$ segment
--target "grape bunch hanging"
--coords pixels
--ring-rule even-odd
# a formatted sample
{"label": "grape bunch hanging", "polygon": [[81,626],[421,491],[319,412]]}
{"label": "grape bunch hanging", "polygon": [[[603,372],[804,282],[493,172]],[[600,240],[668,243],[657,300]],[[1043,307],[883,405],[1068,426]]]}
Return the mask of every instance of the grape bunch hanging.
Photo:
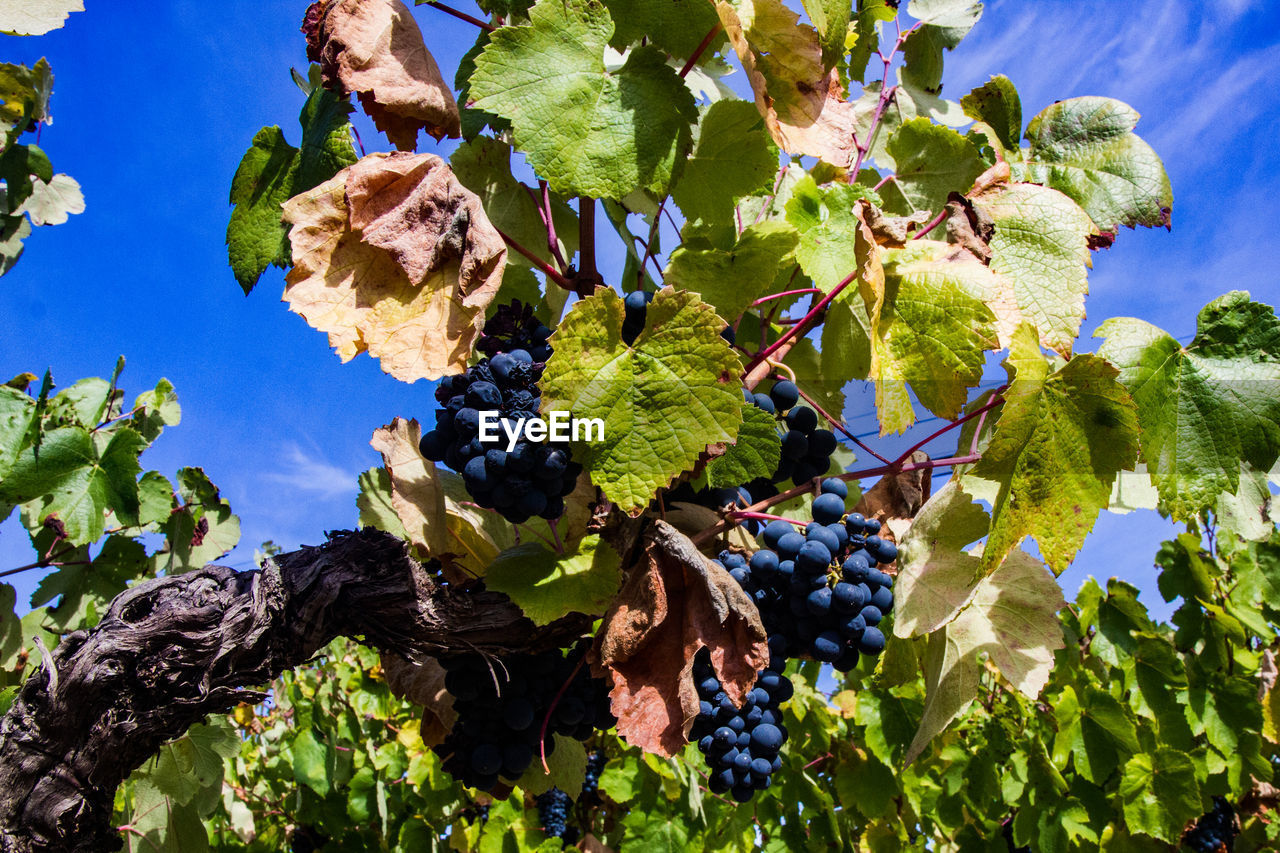
{"label": "grape bunch hanging", "polygon": [[1240,831],[1234,808],[1224,797],[1214,796],[1214,807],[1210,812],[1201,817],[1187,834],[1184,840],[1187,846],[1198,853],[1216,853],[1233,850],[1236,837]]}
{"label": "grape bunch hanging", "polygon": [[740,707],[734,704],[715,675],[706,648],[700,651],[693,668],[693,677],[700,701],[700,707],[689,737],[696,742],[711,771],[709,789],[716,794],[729,793],[736,802],[747,802],[756,791],[770,788],[773,774],[783,766],[778,752],[789,736],[779,706],[793,695],[793,685],[783,673],[785,665],[785,642],[780,638],[770,638],[771,661],[768,667],[758,673],[755,684]]}
{"label": "grape bunch hanging", "polygon": [[[564,512],[564,499],[574,488],[582,466],[572,461],[567,442],[531,442],[522,435],[509,451],[507,427],[514,431],[521,420],[535,418],[541,403],[537,385],[552,350],[547,343],[552,331],[534,318],[532,308],[515,301],[498,309],[486,325],[477,347],[488,355],[461,374],[443,378],[435,392],[436,399],[443,407],[436,412],[436,427],[423,435],[418,449],[427,460],[443,463],[461,474],[467,491],[479,506],[497,511],[510,522],[520,524],[535,516],[554,520]],[[479,438],[480,412],[498,411],[506,427],[499,427],[497,440],[483,441]]]}
{"label": "grape bunch hanging", "polygon": [[566,655],[556,648],[536,655],[520,654],[493,660],[477,654],[444,659],[446,689],[453,697],[457,720],[443,742],[434,748],[447,772],[470,787],[491,791],[501,777],[514,783],[540,755],[555,752],[554,733],[585,741],[597,730],[607,731],[617,723],[610,710],[607,685],[581,665],[586,647],[579,647]]}

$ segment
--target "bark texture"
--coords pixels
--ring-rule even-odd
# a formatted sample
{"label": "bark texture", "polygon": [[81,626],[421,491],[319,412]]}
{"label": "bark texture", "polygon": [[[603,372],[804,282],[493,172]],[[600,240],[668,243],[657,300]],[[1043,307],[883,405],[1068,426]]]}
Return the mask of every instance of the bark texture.
{"label": "bark texture", "polygon": [[117,596],[96,628],[67,635],[22,687],[0,725],[0,852],[9,853],[116,851],[123,843],[111,821],[115,791],[121,782],[163,745],[209,715],[264,698],[260,688],[283,671],[303,663],[334,638],[345,635],[413,661],[465,652],[503,652],[561,646],[588,627],[585,618],[567,618],[538,630],[504,595],[473,587],[451,587],[410,557],[402,540],[373,530],[333,534],[328,543],[278,556],[259,571],[241,572],[217,565],[140,584]]}

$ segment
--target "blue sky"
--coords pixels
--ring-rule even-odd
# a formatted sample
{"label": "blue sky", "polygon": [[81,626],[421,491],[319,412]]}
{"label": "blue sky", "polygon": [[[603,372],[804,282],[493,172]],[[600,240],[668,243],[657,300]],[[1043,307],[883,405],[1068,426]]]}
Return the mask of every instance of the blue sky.
{"label": "blue sky", "polygon": [[[0,37],[3,61],[28,62],[47,55],[56,76],[52,124],[40,139],[56,167],[81,181],[88,209],[62,226],[37,230],[15,270],[0,280],[0,375],[51,368],[60,383],[109,372],[119,353],[129,360],[122,384],[131,395],[168,376],[180,394],[185,419],[142,458],[144,465],[171,475],[181,465],[203,466],[243,520],[243,544],[224,562],[247,569],[255,546],[269,538],[288,548],[354,524],[355,475],[380,461],[367,443],[373,429],[398,415],[431,421],[431,387],[397,383],[364,356],[342,366],[320,335],[278,301],[283,275],[270,270],[252,295],[244,298],[227,268],[224,241],[230,178],[254,134],[262,125],[279,124],[296,144],[302,95],[289,80],[289,67],[306,68],[299,25],[305,3],[173,0],[155,5],[87,0],[88,11],[71,16],[65,29],[34,39]],[[1241,288],[1274,305],[1280,298],[1268,223],[1280,182],[1272,157],[1280,130],[1280,96],[1270,77],[1280,65],[1280,7],[1264,0],[1093,2],[995,0],[969,39],[948,60],[945,94],[955,99],[996,72],[1008,74],[1021,91],[1027,118],[1056,99],[1089,94],[1117,96],[1144,114],[1138,130],[1164,156],[1176,194],[1173,232],[1123,232],[1115,247],[1096,256],[1082,350],[1094,347],[1087,335],[1109,315],[1140,316],[1186,339],[1199,306],[1228,289]],[[1120,575],[1143,587],[1148,604],[1158,603],[1150,557],[1172,528],[1152,513],[1113,516],[1103,513],[1094,536],[1062,581],[1070,597],[1086,575]],[[447,80],[474,39],[473,27],[421,6],[415,13]],[[31,560],[25,537],[13,518],[0,527],[0,570]],[[389,147],[363,120],[359,133],[370,149]],[[852,393],[847,418],[865,417],[866,397]],[[21,601],[38,578],[17,577]]]}

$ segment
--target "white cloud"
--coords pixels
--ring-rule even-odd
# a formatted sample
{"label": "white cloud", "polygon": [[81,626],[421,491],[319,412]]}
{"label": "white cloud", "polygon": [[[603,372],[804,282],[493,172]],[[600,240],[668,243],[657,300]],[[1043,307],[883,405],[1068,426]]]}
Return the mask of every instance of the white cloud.
{"label": "white cloud", "polygon": [[284,444],[280,456],[281,466],[278,470],[266,473],[264,479],[300,492],[329,499],[355,495],[358,472],[347,470],[331,463],[317,455],[310,454],[294,441]]}

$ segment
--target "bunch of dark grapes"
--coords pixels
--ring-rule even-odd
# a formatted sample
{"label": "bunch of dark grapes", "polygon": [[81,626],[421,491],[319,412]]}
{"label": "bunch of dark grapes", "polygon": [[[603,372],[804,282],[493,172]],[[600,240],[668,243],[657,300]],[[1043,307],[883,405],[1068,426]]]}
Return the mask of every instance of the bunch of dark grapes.
{"label": "bunch of dark grapes", "polygon": [[[529,307],[513,303],[500,309],[486,325],[486,335],[479,340],[481,349],[492,354],[460,374],[443,378],[435,392],[436,399],[443,407],[436,412],[436,427],[422,436],[418,449],[426,459],[444,464],[461,473],[468,492],[479,506],[496,510],[513,523],[523,523],[532,517],[557,518],[564,512],[564,497],[573,491],[582,467],[571,460],[568,444],[554,442],[534,443],[521,436],[510,451],[506,427],[514,431],[520,421],[537,417],[540,401],[536,385],[551,351],[546,342],[552,331],[536,322]],[[497,437],[483,442],[479,436],[480,412],[497,410],[504,425],[496,429]]]}
{"label": "bunch of dark grapes", "polygon": [[567,830],[568,812],[573,799],[568,794],[556,787],[552,788],[546,792],[535,797],[540,823],[544,833],[550,838],[564,838]]}
{"label": "bunch of dark grapes", "polygon": [[880,523],[856,513],[845,515],[846,484],[835,478],[824,480],[812,507],[813,521],[801,532],[789,522],[774,520],[763,531],[764,548],[752,555],[749,561],[741,555],[723,551],[719,560],[756,603],[771,638],[784,637],[788,656],[808,655],[845,673],[857,665],[860,655],[877,655],[884,649],[885,637],[878,625],[893,606],[892,577],[877,567],[897,559],[897,547],[879,537]]}
{"label": "bunch of dark grapes", "polygon": [[[607,686],[603,680],[591,676],[585,667],[578,666],[586,648],[578,648],[566,657],[557,649],[535,655],[522,654],[491,661],[477,654],[445,659],[445,687],[453,697],[458,719],[449,735],[434,749],[443,759],[444,769],[468,786],[490,791],[500,777],[514,781],[520,777],[542,750],[551,755],[555,748],[554,733],[585,740],[596,730],[607,730],[617,722],[610,711]],[[544,743],[539,738],[545,719],[547,736]],[[558,702],[554,700],[564,683],[569,682]]]}
{"label": "bunch of dark grapes", "polygon": [[788,736],[779,706],[793,695],[793,685],[782,672],[785,665],[785,642],[780,638],[770,637],[771,660],[768,667],[758,673],[756,683],[741,706],[735,706],[722,689],[705,648],[694,662],[693,676],[700,700],[700,709],[691,732],[710,769],[709,789],[716,794],[730,793],[736,802],[747,802],[755,792],[770,787],[773,774],[783,765],[779,753]]}
{"label": "bunch of dark grapes", "polygon": [[839,444],[835,434],[829,430],[818,428],[818,417],[815,411],[807,406],[799,404],[799,390],[793,381],[781,380],[771,388],[768,395],[757,393],[752,395],[751,400],[756,406],[780,418],[788,429],[782,438],[781,459],[772,480],[777,484],[789,479],[798,486],[826,473],[830,465],[830,459]]}
{"label": "bunch of dark grapes", "polygon": [[1222,851],[1231,851],[1239,831],[1234,809],[1226,799],[1220,796],[1214,796],[1214,809],[1200,818],[1184,838],[1185,845],[1200,853],[1218,853]]}
{"label": "bunch of dark grapes", "polygon": [[581,792],[580,799],[589,799],[595,797],[598,791],[599,779],[607,761],[607,756],[603,750],[595,750],[589,754],[584,780]]}

